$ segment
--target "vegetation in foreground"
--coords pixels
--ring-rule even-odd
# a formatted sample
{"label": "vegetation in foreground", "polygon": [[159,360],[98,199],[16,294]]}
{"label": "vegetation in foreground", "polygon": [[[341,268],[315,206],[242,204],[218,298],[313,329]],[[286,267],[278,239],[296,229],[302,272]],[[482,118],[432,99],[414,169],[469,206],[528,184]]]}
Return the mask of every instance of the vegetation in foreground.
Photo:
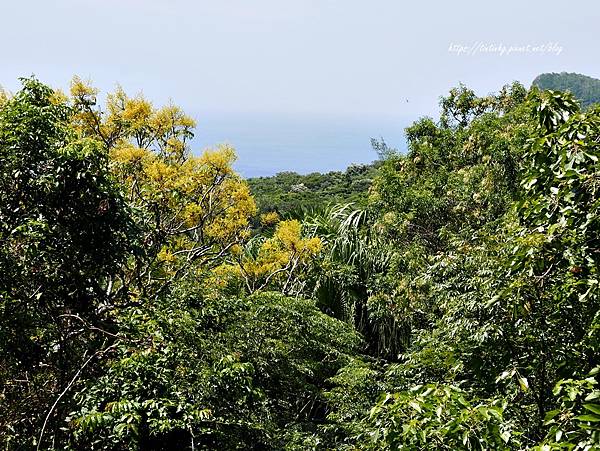
{"label": "vegetation in foreground", "polygon": [[223,146],[194,157],[187,148],[195,123],[175,106],[156,108],[141,96],[130,97],[119,88],[101,105],[93,88],[75,78],[69,96],[53,90],[34,79],[24,79],[21,91],[0,97],[0,243],[0,434],[5,449],[222,449],[591,450],[600,448],[599,317],[598,265],[599,255],[600,107],[582,111],[572,95],[511,85],[483,99],[461,85],[442,99],[440,119],[422,118],[406,130],[410,150],[403,156],[385,148],[363,206],[335,205],[282,219],[269,207],[259,213],[247,183],[231,170],[234,150]]}

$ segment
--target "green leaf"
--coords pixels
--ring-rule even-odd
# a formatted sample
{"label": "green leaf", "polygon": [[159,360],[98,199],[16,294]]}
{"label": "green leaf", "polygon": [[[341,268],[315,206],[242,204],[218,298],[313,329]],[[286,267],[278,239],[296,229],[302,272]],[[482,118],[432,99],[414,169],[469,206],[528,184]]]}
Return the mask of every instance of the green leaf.
{"label": "green leaf", "polygon": [[600,398],[600,391],[596,390],[594,391],[585,397],[585,401],[589,401]]}
{"label": "green leaf", "polygon": [[588,410],[596,414],[600,415],[600,405],[598,404],[584,404],[583,407]]}
{"label": "green leaf", "polygon": [[410,401],[409,404],[410,406],[418,412],[420,413],[422,412],[422,408],[421,407],[418,403],[414,401]]}
{"label": "green leaf", "polygon": [[518,379],[520,386],[523,391],[528,391],[529,387],[529,385],[528,381],[526,377],[519,377]]}
{"label": "green leaf", "polygon": [[555,409],[547,412],[544,418],[544,424],[547,425],[554,421],[552,421],[560,411],[559,409]]}
{"label": "green leaf", "polygon": [[575,417],[576,420],[588,422],[600,422],[600,415],[588,414],[584,414],[586,415],[580,415]]}

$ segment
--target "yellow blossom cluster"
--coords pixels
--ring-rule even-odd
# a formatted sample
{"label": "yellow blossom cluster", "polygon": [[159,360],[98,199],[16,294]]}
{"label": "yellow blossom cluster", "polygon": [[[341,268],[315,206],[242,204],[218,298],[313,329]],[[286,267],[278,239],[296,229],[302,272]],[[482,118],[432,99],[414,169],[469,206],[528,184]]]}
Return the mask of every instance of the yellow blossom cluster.
{"label": "yellow blossom cluster", "polygon": [[72,80],[69,101],[73,109],[73,129],[83,137],[90,137],[99,141],[107,148],[114,176],[121,182],[128,200],[137,211],[150,213],[140,218],[142,228],[148,231],[149,242],[159,237],[164,241],[155,261],[170,268],[179,262],[208,261],[214,255],[223,256],[233,245],[240,246],[249,236],[250,218],[256,214],[256,206],[247,184],[234,172],[232,165],[236,158],[235,150],[226,144],[205,151],[196,157],[188,150],[188,142],[193,136],[195,121],[176,106],[171,104],[157,109],[140,94],[130,98],[120,86],[106,97],[106,105],[103,111],[97,103],[98,90],[77,77]]}
{"label": "yellow blossom cluster", "polygon": [[[238,261],[239,265],[239,274],[247,280],[247,285],[251,290],[258,289],[269,280],[274,282],[287,277],[321,251],[322,243],[319,237],[303,238],[300,221],[295,220],[280,221],[273,236],[263,242],[256,256],[241,255]],[[231,271],[238,271],[232,267]],[[280,276],[274,278],[275,274]]]}
{"label": "yellow blossom cluster", "polygon": [[280,221],[280,218],[276,211],[272,211],[262,214],[260,218],[261,224],[265,226],[270,226],[276,224]]}

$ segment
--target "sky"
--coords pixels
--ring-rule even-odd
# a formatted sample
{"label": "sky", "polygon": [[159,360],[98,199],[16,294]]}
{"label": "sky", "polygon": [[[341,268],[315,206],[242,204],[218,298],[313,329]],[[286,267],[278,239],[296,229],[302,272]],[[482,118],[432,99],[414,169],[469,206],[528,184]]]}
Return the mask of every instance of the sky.
{"label": "sky", "polygon": [[[141,92],[157,105],[173,100],[198,120],[196,145],[207,146],[214,140],[226,140],[238,148],[241,160],[260,159],[261,138],[268,147],[269,133],[280,136],[269,155],[284,151],[286,146],[300,149],[318,142],[310,124],[348,124],[338,129],[332,125],[329,135],[320,132],[330,149],[335,148],[337,136],[349,136],[358,131],[389,135],[401,146],[402,128],[421,115],[436,115],[439,97],[460,81],[484,95],[516,79],[528,86],[538,73],[569,71],[600,77],[599,43],[600,4],[597,0],[561,1],[552,0],[485,2],[468,1],[330,0],[58,0],[50,1],[0,0],[0,85],[14,92],[18,87],[17,77],[33,74],[52,86],[66,88],[74,73],[91,81],[104,92],[112,90],[118,82],[131,94]],[[334,166],[344,166],[352,153],[341,150]],[[251,134],[240,129],[251,119],[256,127]],[[300,155],[281,164],[300,165]],[[369,144],[366,136],[361,142],[361,149]],[[382,123],[379,129],[368,124]]]}

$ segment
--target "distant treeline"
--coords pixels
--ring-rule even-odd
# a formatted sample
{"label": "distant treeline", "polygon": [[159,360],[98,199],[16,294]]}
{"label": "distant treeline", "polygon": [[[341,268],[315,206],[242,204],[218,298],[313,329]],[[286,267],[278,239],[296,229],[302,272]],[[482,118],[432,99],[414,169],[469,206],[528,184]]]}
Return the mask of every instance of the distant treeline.
{"label": "distant treeline", "polygon": [[303,210],[311,210],[328,204],[343,203],[354,203],[362,206],[366,200],[369,187],[377,172],[377,168],[381,163],[375,162],[371,164],[352,164],[344,171],[333,171],[326,173],[313,173],[305,175],[301,175],[295,172],[282,172],[270,177],[260,177],[247,179],[248,183],[259,209],[262,213],[273,211],[284,217],[295,214]]}

